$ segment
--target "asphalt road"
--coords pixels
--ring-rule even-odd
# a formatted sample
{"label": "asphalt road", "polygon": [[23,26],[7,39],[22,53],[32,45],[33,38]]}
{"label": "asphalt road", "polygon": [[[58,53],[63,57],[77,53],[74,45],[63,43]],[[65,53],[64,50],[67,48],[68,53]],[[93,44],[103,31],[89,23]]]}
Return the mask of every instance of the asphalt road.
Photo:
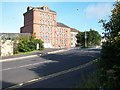
{"label": "asphalt road", "polygon": [[[73,49],[68,51],[55,54],[50,54],[42,56],[40,56],[38,55],[37,57],[20,60],[17,61],[5,62],[2,63],[2,69],[0,72],[2,72],[2,78],[1,82],[2,82],[3,89],[14,85],[26,82],[35,78],[44,77],[44,76],[52,74],[58,72],[75,67],[82,65],[89,62],[90,61],[95,59],[99,57],[100,55],[100,50],[98,49]],[[75,87],[77,83],[81,81],[81,76],[89,75],[95,71],[95,65],[91,65],[89,66],[84,68],[71,72],[61,75],[55,77],[40,81],[38,81],[35,83],[30,83],[27,85],[26,85],[22,87],[41,88],[54,88],[71,87]],[[86,74],[83,74],[84,73]]]}

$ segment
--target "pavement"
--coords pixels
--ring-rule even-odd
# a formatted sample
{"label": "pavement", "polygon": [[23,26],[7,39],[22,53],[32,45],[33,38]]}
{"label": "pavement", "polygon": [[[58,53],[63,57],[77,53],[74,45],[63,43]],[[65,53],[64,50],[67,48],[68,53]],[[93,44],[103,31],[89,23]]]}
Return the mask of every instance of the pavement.
{"label": "pavement", "polygon": [[[46,48],[45,49],[41,51],[37,51],[24,54],[19,54],[10,56],[6,56],[1,58],[0,62],[12,61],[17,60],[28,58],[35,57],[39,55],[40,56],[48,54],[50,54],[62,52],[69,50],[70,50],[70,49],[64,48],[60,49]],[[74,48],[70,48],[72,49]]]}
{"label": "pavement", "polygon": [[[20,60],[16,60],[9,62],[2,62],[2,68],[0,71],[1,74],[2,72],[2,80],[1,80],[3,87],[3,89],[18,85],[22,86],[23,84],[28,83],[29,83],[28,87],[34,87],[39,88],[44,87],[49,88],[50,86],[53,87],[60,88],[65,87],[69,88],[70,87],[75,87],[75,86],[78,81],[80,77],[78,76],[82,74],[81,70],[85,72],[87,76],[88,74],[89,76],[88,72],[92,73],[92,69],[93,70],[94,72],[95,68],[93,65],[89,64],[94,60],[100,57],[100,50],[98,49],[65,49],[68,50],[63,52],[63,50],[59,51],[54,51],[50,54],[46,54],[41,56],[37,55],[36,57],[27,58],[23,58]],[[37,83],[34,82],[38,81],[37,82]],[[89,68],[93,68],[91,69]],[[71,76],[71,80],[70,78]],[[25,87],[27,87],[26,85]],[[43,80],[44,79],[46,80]],[[42,80],[44,81],[41,81]],[[45,83],[42,83],[43,82]],[[60,84],[62,85],[59,85]]]}

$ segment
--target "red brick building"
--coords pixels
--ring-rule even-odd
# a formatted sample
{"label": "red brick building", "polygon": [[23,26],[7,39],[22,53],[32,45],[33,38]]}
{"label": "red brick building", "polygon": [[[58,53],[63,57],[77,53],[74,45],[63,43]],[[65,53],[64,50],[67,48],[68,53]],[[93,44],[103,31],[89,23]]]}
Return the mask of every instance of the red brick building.
{"label": "red brick building", "polygon": [[46,6],[42,6],[44,7],[27,7],[27,12],[26,12],[22,15],[24,15],[24,26],[20,28],[20,33],[31,33],[31,34],[36,36],[36,38],[41,39],[44,41],[44,47],[47,48],[70,48],[71,46],[71,38],[70,31],[71,33],[71,28],[67,26],[62,23],[58,23],[56,20],[56,15],[58,14],[54,11],[53,11]]}

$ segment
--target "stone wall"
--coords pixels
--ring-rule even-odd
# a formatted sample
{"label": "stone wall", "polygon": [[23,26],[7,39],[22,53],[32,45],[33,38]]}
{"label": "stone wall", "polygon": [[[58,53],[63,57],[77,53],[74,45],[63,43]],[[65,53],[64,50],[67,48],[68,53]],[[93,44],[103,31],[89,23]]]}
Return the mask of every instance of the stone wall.
{"label": "stone wall", "polygon": [[9,40],[1,40],[0,43],[0,56],[6,56],[13,55],[13,41]]}

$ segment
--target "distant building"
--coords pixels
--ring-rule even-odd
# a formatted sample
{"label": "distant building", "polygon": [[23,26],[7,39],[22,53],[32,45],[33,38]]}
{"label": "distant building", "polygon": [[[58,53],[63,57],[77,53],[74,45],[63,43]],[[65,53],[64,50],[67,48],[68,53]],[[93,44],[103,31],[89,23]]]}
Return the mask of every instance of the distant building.
{"label": "distant building", "polygon": [[77,43],[77,40],[76,35],[79,33],[77,32],[81,32],[80,31],[74,28],[71,28],[71,33],[70,31],[71,35],[71,47],[76,47]]}
{"label": "distant building", "polygon": [[64,24],[56,21],[56,17],[57,13],[48,8],[48,6],[38,7],[29,7],[31,6],[27,7],[27,12],[26,12],[22,15],[24,15],[24,26],[20,28],[20,33],[30,33],[36,37],[36,38],[41,39],[44,41],[44,47],[47,48],[70,48],[71,46],[71,28]]}
{"label": "distant building", "polygon": [[76,35],[77,35],[79,31],[73,28],[71,28],[71,47],[76,47],[77,41]]}

